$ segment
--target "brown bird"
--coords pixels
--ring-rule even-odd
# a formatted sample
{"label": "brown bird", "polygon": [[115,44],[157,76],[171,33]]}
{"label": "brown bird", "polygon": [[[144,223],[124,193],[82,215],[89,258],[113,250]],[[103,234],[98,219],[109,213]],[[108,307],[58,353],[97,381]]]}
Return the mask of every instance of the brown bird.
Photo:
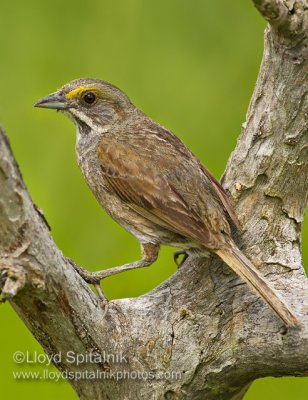
{"label": "brown bird", "polygon": [[91,189],[98,201],[112,218],[135,236],[141,245],[142,260],[97,272],[91,272],[76,268],[83,278],[97,287],[103,278],[124,271],[151,265],[158,257],[160,245],[166,245],[184,249],[186,253],[203,256],[212,253],[216,254],[270,305],[287,326],[296,326],[298,322],[295,316],[249,260],[238,248],[231,237],[230,220],[238,227],[238,220],[226,193],[220,184],[185,145],[173,134],[152,120],[134,106],[127,96],[119,89],[105,81],[90,79],[79,79],[66,84],[60,90],[38,101],[34,106],[59,110],[68,115],[74,122],[77,128],[77,140],[76,149],[78,163]]}

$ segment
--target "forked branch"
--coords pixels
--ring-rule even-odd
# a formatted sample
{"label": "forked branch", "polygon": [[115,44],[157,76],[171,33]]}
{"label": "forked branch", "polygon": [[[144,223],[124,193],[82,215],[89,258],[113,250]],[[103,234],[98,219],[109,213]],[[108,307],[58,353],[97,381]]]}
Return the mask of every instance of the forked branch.
{"label": "forked branch", "polygon": [[[287,330],[267,306],[215,257],[209,260],[190,259],[171,278],[149,293],[138,298],[110,301],[106,315],[96,296],[84,282],[54,243],[45,220],[33,203],[26,189],[4,133],[0,130],[0,286],[3,294],[50,356],[61,353],[95,354],[98,358],[78,366],[63,357],[55,363],[61,371],[94,373],[98,379],[83,379],[69,381],[81,399],[241,399],[252,380],[263,376],[308,375],[308,286],[301,260],[301,230],[308,193],[307,142],[307,51],[305,32],[307,6],[304,1],[254,0],[256,7],[271,24],[265,34],[265,49],[260,73],[238,144],[230,158],[223,179],[224,186],[233,196],[239,218],[243,227],[243,236],[237,242],[295,312],[302,323],[302,328]],[[102,361],[105,354],[122,355],[122,362]]]}

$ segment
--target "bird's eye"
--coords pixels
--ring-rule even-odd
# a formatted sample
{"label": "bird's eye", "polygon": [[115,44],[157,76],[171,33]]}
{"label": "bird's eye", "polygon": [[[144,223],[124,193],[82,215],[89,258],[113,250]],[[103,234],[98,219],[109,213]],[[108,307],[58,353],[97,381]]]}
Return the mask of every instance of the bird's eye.
{"label": "bird's eye", "polygon": [[83,99],[85,102],[85,103],[89,104],[89,105],[94,103],[96,99],[96,94],[92,92],[86,92],[88,93],[84,94]]}

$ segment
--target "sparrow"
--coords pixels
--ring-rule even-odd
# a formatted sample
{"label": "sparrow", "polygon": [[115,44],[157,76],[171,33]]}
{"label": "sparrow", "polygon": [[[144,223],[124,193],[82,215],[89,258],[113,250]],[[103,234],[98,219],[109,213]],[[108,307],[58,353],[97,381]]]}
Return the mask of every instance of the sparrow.
{"label": "sparrow", "polygon": [[76,126],[77,130],[76,151],[78,164],[89,186],[99,203],[115,221],[136,237],[141,247],[142,258],[138,261],[96,272],[90,272],[76,266],[76,269],[86,282],[94,284],[98,291],[100,281],[109,276],[128,270],[149,266],[157,259],[161,244],[181,248],[185,254],[203,257],[213,253],[219,257],[268,304],[287,326],[298,326],[297,318],[248,258],[237,246],[232,237],[232,224],[239,228],[239,222],[228,195],[221,185],[179,138],[147,116],[132,103],[125,93],[113,85],[105,81],[87,78],[74,80],[66,84],[59,90],[37,101],[34,106],[58,110],[70,117]]}

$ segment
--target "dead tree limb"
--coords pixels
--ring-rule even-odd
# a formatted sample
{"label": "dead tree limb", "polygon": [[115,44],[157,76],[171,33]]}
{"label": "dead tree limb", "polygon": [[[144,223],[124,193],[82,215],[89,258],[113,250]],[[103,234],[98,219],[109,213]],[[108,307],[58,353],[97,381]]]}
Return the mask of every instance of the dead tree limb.
{"label": "dead tree limb", "polygon": [[[55,361],[56,366],[65,373],[88,372],[88,377],[69,381],[81,399],[241,399],[250,383],[258,377],[290,375],[308,376],[308,286],[301,261],[301,230],[308,193],[307,88],[307,4],[305,0],[254,0],[255,6],[270,24],[265,33],[265,49],[260,73],[238,144],[230,158],[223,180],[224,187],[232,194],[244,232],[237,242],[302,320],[302,328],[286,330],[280,321],[262,301],[225,266],[214,257],[209,260],[191,259],[169,279],[151,292],[138,298],[111,301],[105,315],[96,296],[82,280],[54,243],[45,220],[30,198],[4,133],[0,131],[0,286],[3,298],[7,299],[50,357],[61,352],[62,358]],[[69,352],[76,354],[92,354],[93,358],[79,366],[64,356]],[[118,360],[105,358],[106,353],[119,356]],[[161,379],[157,379],[159,373],[164,373]]]}

